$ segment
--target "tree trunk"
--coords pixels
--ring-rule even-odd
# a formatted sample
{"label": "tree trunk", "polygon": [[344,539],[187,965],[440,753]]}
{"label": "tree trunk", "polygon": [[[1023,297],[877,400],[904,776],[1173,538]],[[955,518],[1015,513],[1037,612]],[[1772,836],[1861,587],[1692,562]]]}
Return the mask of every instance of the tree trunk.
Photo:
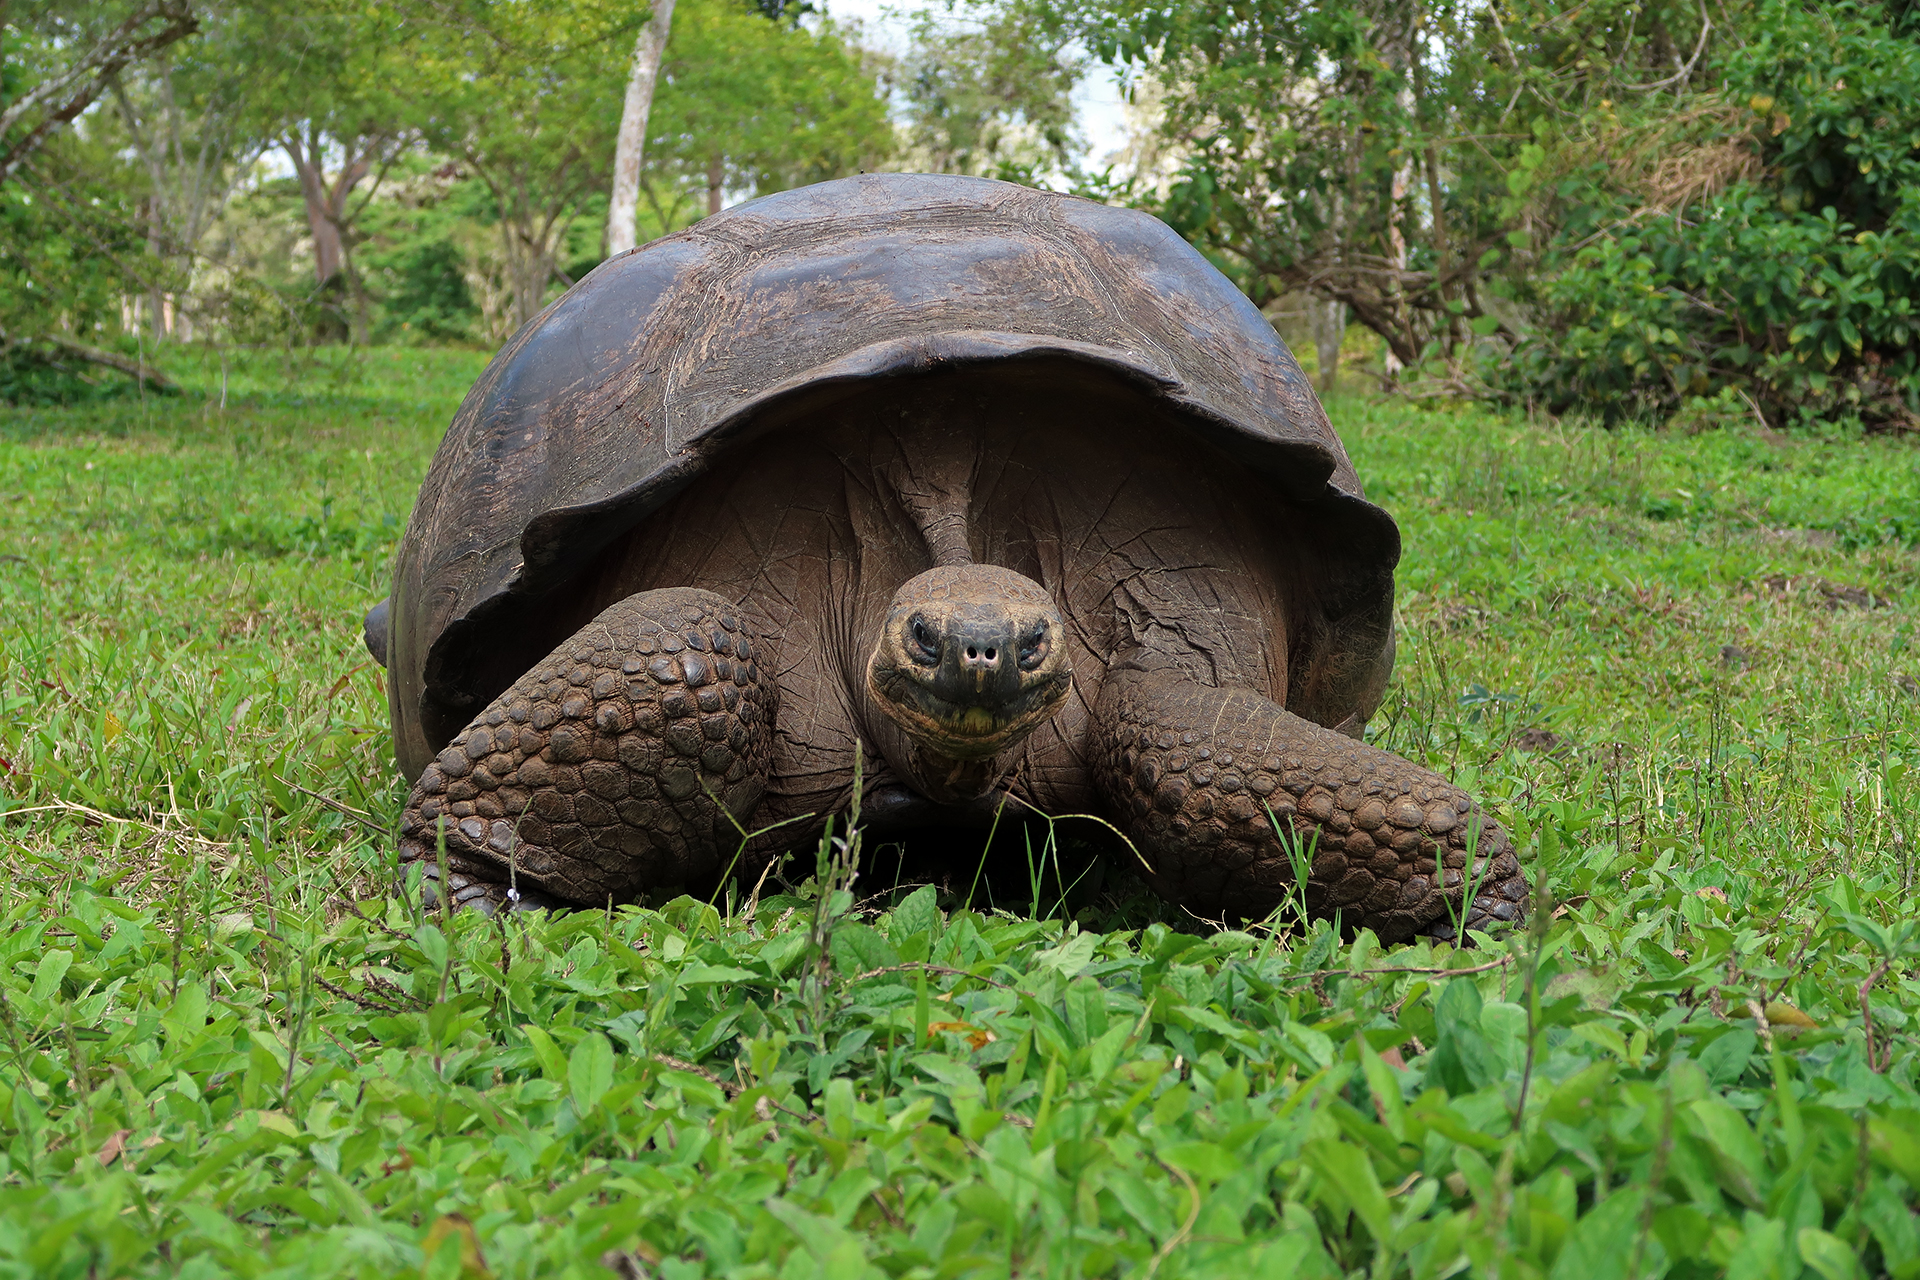
{"label": "tree trunk", "polygon": [[707,211],[710,216],[721,211],[723,202],[724,158],[716,153],[709,161],[707,172],[708,185],[707,190]]}
{"label": "tree trunk", "polygon": [[1334,387],[1346,323],[1347,306],[1343,301],[1310,297],[1308,303],[1310,330],[1315,344],[1318,363],[1320,394],[1330,394]]}
{"label": "tree trunk", "polygon": [[531,321],[543,309],[547,287],[555,275],[553,230],[560,214],[551,211],[545,218],[517,198],[506,198],[496,195],[502,214],[499,224],[506,280],[512,299],[513,326],[516,330]]}
{"label": "tree trunk", "polygon": [[607,235],[607,250],[609,258],[636,247],[636,215],[640,175],[652,98],[670,31],[675,0],[653,0],[651,13],[638,35],[618,133]]}
{"label": "tree trunk", "polygon": [[[165,341],[167,337],[163,304],[164,292],[157,278],[149,285],[147,298],[152,338],[156,345]],[[159,198],[157,194],[148,199],[149,239],[149,250],[156,261],[165,261],[165,251]]]}
{"label": "tree trunk", "polygon": [[342,222],[346,204],[354,189],[370,170],[372,145],[357,154],[349,147],[340,171],[330,183],[326,178],[322,145],[318,136],[304,141],[297,134],[288,137],[282,144],[297,173],[314,245],[316,283],[323,285],[340,272],[345,264]]}

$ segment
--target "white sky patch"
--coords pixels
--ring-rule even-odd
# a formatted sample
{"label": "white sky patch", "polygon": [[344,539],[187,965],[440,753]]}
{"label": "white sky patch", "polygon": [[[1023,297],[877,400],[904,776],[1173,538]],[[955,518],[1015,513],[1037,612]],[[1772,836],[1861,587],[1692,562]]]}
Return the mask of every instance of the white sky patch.
{"label": "white sky patch", "polygon": [[[1086,166],[1097,171],[1113,161],[1128,143],[1128,127],[1118,82],[1109,68],[1095,63],[1071,95],[1078,125],[1089,144]],[[821,6],[835,21],[859,23],[862,41],[875,49],[901,56],[908,51],[913,15],[930,6],[898,4],[888,0],[821,0]]]}

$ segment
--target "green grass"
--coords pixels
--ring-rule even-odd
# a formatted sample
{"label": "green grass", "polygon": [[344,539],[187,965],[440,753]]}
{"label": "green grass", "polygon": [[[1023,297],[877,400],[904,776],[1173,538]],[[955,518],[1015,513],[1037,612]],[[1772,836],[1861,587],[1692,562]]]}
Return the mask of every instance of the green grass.
{"label": "green grass", "polygon": [[1557,906],[1530,933],[1461,952],[1304,930],[1205,931],[1114,890],[1065,921],[963,909],[933,892],[846,884],[852,842],[823,846],[813,878],[747,905],[690,902],[500,922],[426,915],[391,884],[388,824],[404,794],[386,761],[383,692],[357,636],[434,443],[480,359],[415,351],[232,365],[179,363],[188,396],[0,414],[0,1197],[0,1276],[1048,1275],[1563,1278],[1920,1276],[1916,887],[1920,450],[1914,443],[1612,433],[1347,399],[1331,407],[1363,476],[1405,529],[1400,670],[1373,735],[1469,785],[1516,831]]}

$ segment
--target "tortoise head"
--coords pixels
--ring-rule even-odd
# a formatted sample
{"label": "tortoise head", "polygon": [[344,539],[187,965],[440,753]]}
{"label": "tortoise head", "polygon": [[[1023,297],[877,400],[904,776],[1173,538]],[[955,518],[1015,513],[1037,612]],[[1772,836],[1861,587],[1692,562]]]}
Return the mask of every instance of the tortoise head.
{"label": "tortoise head", "polygon": [[1063,620],[1050,595],[1038,583],[1002,567],[969,564],[937,567],[912,578],[896,592],[867,669],[868,693],[921,750],[954,762],[986,761],[1018,743],[1061,708],[1071,685]]}

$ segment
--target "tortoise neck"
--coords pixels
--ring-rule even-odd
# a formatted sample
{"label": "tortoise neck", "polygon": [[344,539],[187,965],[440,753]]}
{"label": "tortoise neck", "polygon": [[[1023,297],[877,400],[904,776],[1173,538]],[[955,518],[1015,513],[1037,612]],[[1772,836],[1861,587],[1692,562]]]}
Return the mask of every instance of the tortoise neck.
{"label": "tortoise neck", "polygon": [[931,559],[933,567],[956,567],[974,564],[969,548],[968,523],[964,511],[946,511],[929,514],[923,518],[921,512],[914,511]]}
{"label": "tortoise neck", "polygon": [[915,743],[911,750],[912,766],[923,794],[938,804],[956,804],[977,800],[992,791],[1007,769],[1003,755],[966,760],[954,759],[929,746]]}
{"label": "tortoise neck", "polygon": [[895,454],[883,468],[883,475],[924,540],[933,567],[954,567],[975,564],[970,545],[970,513],[977,460],[975,441],[970,433],[923,426],[894,434]]}

